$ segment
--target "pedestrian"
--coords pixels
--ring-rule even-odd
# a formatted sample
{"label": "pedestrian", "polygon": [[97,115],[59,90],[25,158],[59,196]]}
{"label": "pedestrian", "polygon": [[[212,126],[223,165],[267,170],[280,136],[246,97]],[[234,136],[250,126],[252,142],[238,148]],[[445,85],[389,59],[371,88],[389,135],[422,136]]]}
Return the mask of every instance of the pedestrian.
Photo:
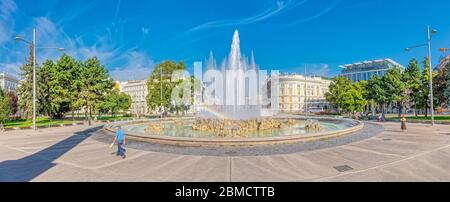
{"label": "pedestrian", "polygon": [[406,121],[405,115],[402,115],[401,120],[401,129],[403,132],[407,132]]}
{"label": "pedestrian", "polygon": [[114,139],[113,143],[117,143],[118,146],[116,155],[119,156],[120,156],[124,159],[125,157],[126,159],[125,150],[123,147],[126,143],[126,138],[124,132],[120,126],[119,126]]}

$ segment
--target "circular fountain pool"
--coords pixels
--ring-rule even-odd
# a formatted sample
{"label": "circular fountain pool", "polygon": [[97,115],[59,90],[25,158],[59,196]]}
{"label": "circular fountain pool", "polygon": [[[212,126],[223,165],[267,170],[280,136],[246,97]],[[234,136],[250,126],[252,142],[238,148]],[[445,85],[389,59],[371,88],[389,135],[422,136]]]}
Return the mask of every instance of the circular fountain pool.
{"label": "circular fountain pool", "polygon": [[[326,139],[348,134],[354,132],[363,128],[363,123],[358,121],[345,119],[320,118],[316,119],[320,125],[319,129],[313,131],[305,129],[306,118],[295,117],[297,118],[276,118],[284,123],[291,120],[289,125],[283,125],[283,127],[265,130],[249,132],[238,136],[222,136],[216,132],[194,130],[192,126],[196,120],[192,119],[165,120],[165,121],[154,120],[127,122],[117,123],[108,125],[104,128],[109,134],[113,134],[118,126],[121,126],[129,138],[142,141],[154,143],[190,146],[248,146],[269,144],[290,143],[320,140]],[[152,127],[157,124],[159,127]]]}

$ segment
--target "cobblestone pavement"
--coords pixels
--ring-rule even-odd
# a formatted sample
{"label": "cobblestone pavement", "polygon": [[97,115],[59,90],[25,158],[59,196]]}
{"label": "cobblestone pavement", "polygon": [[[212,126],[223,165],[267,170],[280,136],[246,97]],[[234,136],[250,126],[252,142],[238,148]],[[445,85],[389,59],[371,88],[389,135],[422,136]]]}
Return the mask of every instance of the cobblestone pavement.
{"label": "cobblestone pavement", "polygon": [[122,159],[114,154],[115,148],[108,147],[113,138],[98,133],[99,125],[88,128],[84,126],[76,126],[35,131],[12,131],[0,134],[0,181],[450,181],[450,126],[443,125],[431,126],[420,124],[409,124],[407,133],[401,132],[399,123],[383,123],[382,125],[366,124],[366,128],[355,134],[332,140],[294,145],[280,145],[272,147],[244,148],[181,148],[133,142],[127,147],[127,159]]}

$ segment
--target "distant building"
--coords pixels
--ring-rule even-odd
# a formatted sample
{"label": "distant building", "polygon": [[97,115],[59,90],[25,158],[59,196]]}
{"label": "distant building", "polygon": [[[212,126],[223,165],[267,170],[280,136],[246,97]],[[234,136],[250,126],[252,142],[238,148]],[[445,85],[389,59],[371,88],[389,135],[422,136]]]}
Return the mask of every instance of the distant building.
{"label": "distant building", "polygon": [[358,82],[364,80],[366,81],[370,79],[373,75],[384,76],[385,73],[390,69],[397,67],[404,69],[404,67],[391,59],[379,59],[381,60],[377,60],[369,61],[359,62],[352,64],[341,65],[342,70],[341,75],[349,79],[353,82]]}
{"label": "distant building", "polygon": [[331,80],[320,77],[311,77],[295,74],[287,74],[285,75],[280,75],[278,83],[279,87],[278,97],[279,109],[280,112],[291,113],[299,113],[307,111],[310,112],[317,112],[324,111],[330,108],[325,98],[325,94],[329,91],[329,87]]}
{"label": "distant building", "polygon": [[137,115],[148,114],[149,112],[146,101],[146,97],[148,94],[147,85],[147,81],[145,80],[137,80],[135,81],[129,81],[121,83],[119,89],[126,94],[130,96],[132,100],[132,104],[130,110],[131,113]]}
{"label": "distant building", "polygon": [[0,85],[1,89],[2,89],[8,92],[16,92],[17,89],[19,84],[19,80],[12,76],[5,73],[0,73]]}

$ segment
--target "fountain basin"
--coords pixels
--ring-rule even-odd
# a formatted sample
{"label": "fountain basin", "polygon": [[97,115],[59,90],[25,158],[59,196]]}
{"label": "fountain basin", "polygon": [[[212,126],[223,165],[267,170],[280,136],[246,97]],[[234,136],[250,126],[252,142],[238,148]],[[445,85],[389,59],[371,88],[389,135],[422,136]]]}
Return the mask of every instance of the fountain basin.
{"label": "fountain basin", "polygon": [[[292,130],[292,128],[288,128],[286,133],[275,133],[272,131],[271,135],[259,134],[246,137],[217,137],[205,135],[201,133],[189,132],[189,130],[182,131],[176,134],[178,135],[159,133],[156,132],[152,134],[144,131],[145,126],[150,123],[154,123],[159,120],[152,120],[125,122],[120,122],[106,125],[103,130],[108,134],[114,136],[117,127],[120,126],[124,129],[126,134],[129,139],[159,144],[164,144],[182,146],[208,147],[227,146],[257,146],[262,145],[285,144],[303,142],[318,141],[337,137],[347,135],[362,129],[364,127],[364,123],[359,121],[348,119],[324,118],[315,118],[322,124],[339,123],[341,127],[328,130],[323,130],[316,132],[309,133],[296,128]],[[174,124],[170,124],[171,120],[165,120],[171,125],[177,127],[174,120]],[[192,119],[183,119],[187,122],[192,121]],[[296,118],[296,120],[302,121],[304,119]],[[188,123],[182,127],[189,127]]]}

